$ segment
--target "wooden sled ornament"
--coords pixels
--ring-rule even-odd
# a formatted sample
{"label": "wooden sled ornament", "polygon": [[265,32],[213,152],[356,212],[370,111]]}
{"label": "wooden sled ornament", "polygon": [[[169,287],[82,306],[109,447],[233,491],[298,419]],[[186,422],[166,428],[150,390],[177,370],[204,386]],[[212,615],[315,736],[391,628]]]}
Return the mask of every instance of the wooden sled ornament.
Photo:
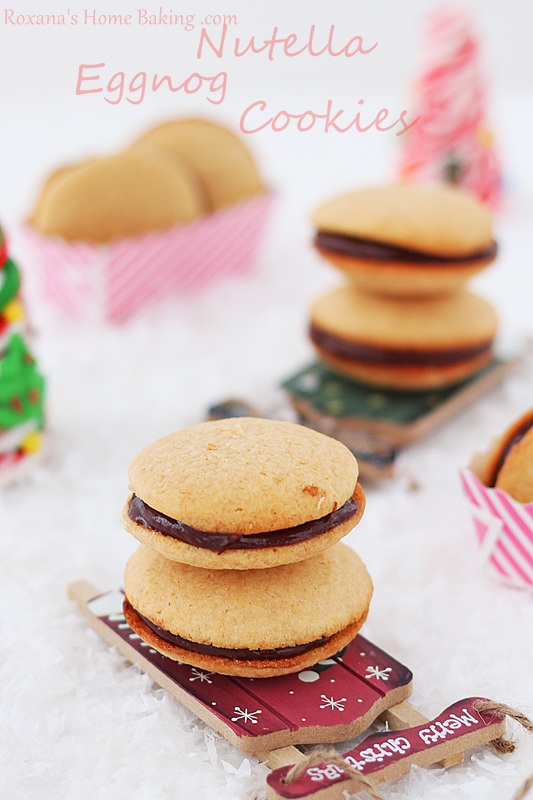
{"label": "wooden sled ornament", "polygon": [[350,787],[351,776],[340,766],[326,763],[310,767],[290,785],[283,782],[290,766],[306,758],[295,745],[346,741],[365,732],[378,717],[387,723],[388,731],[372,735],[342,757],[374,782],[396,777],[408,771],[412,762],[421,766],[437,763],[447,767],[460,762],[466,749],[502,737],[506,718],[481,714],[473,708],[476,698],[461,701],[430,722],[406,701],[412,690],[412,671],[359,635],[339,654],[299,673],[272,678],[257,679],[232,677],[208,672],[171,660],[146,644],[127,624],[122,611],[123,595],[121,591],[102,592],[84,580],[69,585],[69,595],[80,607],[92,627],[99,635],[212,728],[240,750],[255,755],[274,770],[268,778],[268,798],[303,798],[311,795],[316,800],[331,800]]}

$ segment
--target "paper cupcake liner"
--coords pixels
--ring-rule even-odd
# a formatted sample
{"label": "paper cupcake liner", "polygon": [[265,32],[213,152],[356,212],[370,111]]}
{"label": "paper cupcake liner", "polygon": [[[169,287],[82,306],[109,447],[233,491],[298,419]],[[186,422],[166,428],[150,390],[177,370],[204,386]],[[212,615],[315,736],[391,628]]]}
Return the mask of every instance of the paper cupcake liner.
{"label": "paper cupcake liner", "polygon": [[245,274],[252,267],[264,228],[271,212],[274,197],[269,193],[212,214],[193,223],[101,245],[86,243],[70,243],[55,237],[44,237],[27,225],[24,231],[31,255],[41,272],[43,291],[47,300],[69,316],[81,321],[103,320],[120,323],[125,321],[141,308],[169,295],[180,295],[224,276]]}
{"label": "paper cupcake liner", "polygon": [[475,473],[468,469],[460,472],[461,481],[469,504],[482,560],[488,571],[502,581],[515,587],[528,588],[533,587],[533,503],[524,504],[516,501],[500,488],[487,488]]}

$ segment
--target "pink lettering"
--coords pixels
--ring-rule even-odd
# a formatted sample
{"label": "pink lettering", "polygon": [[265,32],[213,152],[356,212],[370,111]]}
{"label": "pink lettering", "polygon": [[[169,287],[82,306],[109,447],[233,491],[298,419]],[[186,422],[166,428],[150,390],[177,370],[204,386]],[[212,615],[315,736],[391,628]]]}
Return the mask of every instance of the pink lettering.
{"label": "pink lettering", "polygon": [[90,88],[82,89],[82,83],[93,81],[97,81],[100,79],[100,75],[85,75],[85,70],[98,69],[106,66],[105,62],[95,64],[80,64],[78,71],[78,78],[76,86],[76,95],[101,92],[103,91],[102,87],[96,88]]}
{"label": "pink lettering", "polygon": [[249,134],[256,133],[268,127],[272,122],[273,118],[271,117],[261,125],[255,128],[246,128],[248,115],[253,109],[258,108],[262,111],[266,110],[267,104],[265,101],[261,100],[253,103],[247,107],[241,116],[239,126],[242,133]]}

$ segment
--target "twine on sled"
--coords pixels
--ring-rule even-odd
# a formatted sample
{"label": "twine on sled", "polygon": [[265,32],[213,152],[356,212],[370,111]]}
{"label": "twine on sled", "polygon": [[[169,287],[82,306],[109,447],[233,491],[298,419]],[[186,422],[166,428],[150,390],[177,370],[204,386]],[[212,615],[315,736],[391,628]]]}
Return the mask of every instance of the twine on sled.
{"label": "twine on sled", "polygon": [[366,791],[373,800],[384,800],[383,795],[375,789],[368,779],[355,768],[350,766],[338,752],[334,750],[329,750],[322,748],[318,748],[298,764],[293,765],[282,780],[283,784],[291,784],[297,780],[310,766],[322,763],[332,764],[341,767],[343,771],[356,781],[355,791]]}
{"label": "twine on sled", "polygon": [[[487,700],[477,701],[474,707],[479,712],[502,717],[506,716],[516,721],[529,733],[533,733],[533,722],[526,715],[519,711],[512,708],[508,705]],[[506,739],[501,737],[490,742],[490,746],[497,752],[503,754],[512,753],[516,748],[516,743],[511,739]]]}
{"label": "twine on sled", "polygon": [[[384,800],[383,796],[370,782],[366,777],[355,768],[349,765],[337,751],[317,748],[299,763],[292,766],[282,780],[284,784],[289,785],[293,783],[310,767],[317,764],[325,763],[340,766],[344,772],[356,781],[355,791],[366,791],[373,800]],[[500,717],[508,717],[516,721],[529,733],[533,733],[533,722],[523,713],[505,704],[487,700],[477,701],[474,707],[480,714],[488,714]],[[503,754],[512,753],[516,747],[516,743],[511,739],[500,737],[489,744],[497,752]],[[523,800],[533,786],[533,774],[523,785],[512,800]]]}

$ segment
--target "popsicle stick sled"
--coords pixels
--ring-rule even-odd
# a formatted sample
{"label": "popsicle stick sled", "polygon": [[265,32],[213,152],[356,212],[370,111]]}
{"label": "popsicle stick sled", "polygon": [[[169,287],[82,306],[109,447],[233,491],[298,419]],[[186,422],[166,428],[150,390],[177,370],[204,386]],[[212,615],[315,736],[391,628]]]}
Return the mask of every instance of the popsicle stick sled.
{"label": "popsicle stick sled", "polygon": [[361,636],[357,636],[343,653],[299,673],[266,679],[240,678],[210,673],[172,660],[146,645],[125,621],[122,611],[123,592],[113,591],[102,594],[88,583],[80,582],[69,586],[70,596],[79,603],[91,626],[105,639],[211,727],[242,751],[259,754],[288,745],[344,741],[364,732],[380,714],[400,703],[410,695],[412,686],[412,673],[404,666]]}
{"label": "popsicle stick sled", "polygon": [[[460,762],[466,748],[501,737],[505,719],[479,714],[474,708],[474,699],[461,701],[430,722],[407,702],[412,689],[412,673],[408,668],[359,635],[339,654],[299,673],[266,679],[240,678],[220,675],[171,660],[146,644],[127,624],[122,611],[123,591],[102,592],[84,580],[69,585],[69,594],[79,605],[92,627],[99,635],[234,746],[265,761],[274,771],[269,777],[269,797],[297,798],[312,795],[317,800],[341,796],[351,778],[340,766],[324,764],[310,768],[290,786],[284,783],[288,765],[296,764],[305,757],[294,745],[344,742],[365,732],[379,716],[387,723],[388,731],[371,736],[361,745],[343,756],[347,762],[377,782],[405,773],[412,763],[423,765],[439,762],[445,767]],[[337,796],[337,784],[343,784]]]}

